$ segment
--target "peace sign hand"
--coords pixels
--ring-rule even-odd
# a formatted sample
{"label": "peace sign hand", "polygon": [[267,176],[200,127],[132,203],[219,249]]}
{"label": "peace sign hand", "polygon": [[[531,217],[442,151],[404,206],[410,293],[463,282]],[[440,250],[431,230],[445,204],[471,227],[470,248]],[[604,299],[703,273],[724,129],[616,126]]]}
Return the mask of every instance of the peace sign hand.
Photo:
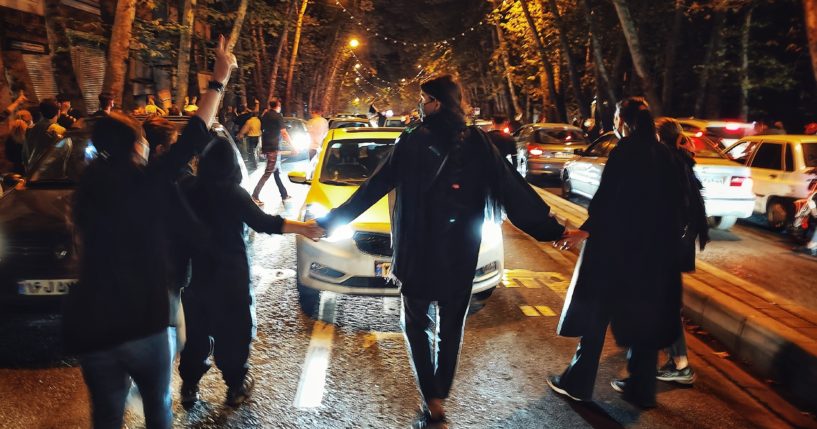
{"label": "peace sign hand", "polygon": [[215,50],[215,63],[213,75],[214,79],[225,85],[228,83],[232,69],[237,67],[237,61],[235,55],[231,52],[227,50],[227,42],[224,36],[220,34],[218,44]]}

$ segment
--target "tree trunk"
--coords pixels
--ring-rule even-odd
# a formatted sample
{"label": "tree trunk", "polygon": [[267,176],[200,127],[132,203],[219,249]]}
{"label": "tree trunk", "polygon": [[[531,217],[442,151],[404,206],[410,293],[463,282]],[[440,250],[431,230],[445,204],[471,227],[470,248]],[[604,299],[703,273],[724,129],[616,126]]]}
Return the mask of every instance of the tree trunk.
{"label": "tree trunk", "polygon": [[261,69],[257,70],[260,76],[259,80],[262,86],[258,89],[259,93],[259,100],[268,100],[269,95],[263,81],[264,77],[269,75],[269,59],[263,27],[260,24],[256,26],[257,41],[256,42],[260,53]]}
{"label": "tree trunk", "polygon": [[87,114],[84,98],[74,69],[70,52],[70,43],[66,31],[64,19],[59,10],[61,0],[45,0],[45,22],[54,73],[58,91],[68,96],[72,103],[72,106],[83,114]]}
{"label": "tree trunk", "polygon": [[661,103],[656,92],[654,80],[641,47],[639,37],[626,0],[612,0],[616,10],[628,46],[635,70],[642,82],[644,92],[647,99],[651,106],[651,110],[656,116],[661,115],[662,109]]}
{"label": "tree trunk", "polygon": [[230,36],[228,42],[227,50],[232,51],[238,41],[242,27],[244,19],[245,19],[248,5],[248,0],[240,0],[240,4],[236,13],[236,18],[232,28]]}
{"label": "tree trunk", "polygon": [[595,28],[592,18],[592,13],[589,5],[588,0],[580,0],[581,6],[584,10],[584,14],[591,40],[591,47],[595,69],[601,84],[605,91],[605,95],[610,105],[616,104],[617,99],[616,92],[612,86],[610,76],[604,63],[604,59],[601,45],[593,29]]}
{"label": "tree trunk", "polygon": [[[555,119],[562,122],[566,120],[566,110],[564,100],[558,92],[556,86],[553,74],[553,69],[551,64],[548,59],[547,52],[540,34],[530,13],[527,0],[520,0],[527,22],[533,35],[538,48],[544,71],[546,75],[547,87],[551,99],[556,103],[556,109],[560,117]],[[543,97],[544,101],[548,97]]]}
{"label": "tree trunk", "polygon": [[294,100],[292,100],[292,88],[293,80],[300,40],[303,23],[303,21],[309,0],[302,0],[295,31],[291,56],[289,63],[285,94],[285,100],[288,107],[287,111],[292,112],[295,110],[294,105]]}
{"label": "tree trunk", "polygon": [[279,44],[278,46],[270,75],[270,80],[268,100],[276,96],[276,89],[277,77],[284,46],[288,43],[288,31],[291,18],[291,14],[295,11],[294,2],[291,2],[287,11],[283,28],[282,33],[279,38]]}
{"label": "tree trunk", "polygon": [[721,34],[725,19],[725,12],[722,10],[717,10],[713,17],[714,22],[710,39],[704,58],[702,66],[699,84],[696,94],[694,108],[694,115],[699,117],[703,114],[711,73],[712,65],[717,55],[721,39]]}
{"label": "tree trunk", "polygon": [[259,39],[258,34],[260,31],[257,26],[252,26],[252,45],[251,43],[255,64],[255,69],[253,73],[256,98],[262,100],[266,99],[263,94],[264,90],[263,79],[263,66],[261,54],[262,49],[259,43]]}
{"label": "tree trunk", "polygon": [[[4,46],[0,45],[0,109],[4,109],[12,102],[12,98],[11,89],[8,81],[6,76],[6,72],[4,60],[3,55],[3,47]],[[2,127],[0,130],[0,134],[6,135],[5,134],[6,127]]]}
{"label": "tree trunk", "polygon": [[129,46],[132,35],[132,29],[136,8],[136,0],[118,0],[110,41],[108,48],[108,52],[102,91],[107,92],[113,95],[115,105],[122,106],[122,98],[129,55]]}
{"label": "tree trunk", "polygon": [[811,62],[815,80],[817,82],[817,0],[804,0],[804,14],[808,39],[810,56],[811,56]]}
{"label": "tree trunk", "polygon": [[500,53],[505,71],[504,75],[505,75],[507,86],[513,107],[513,112],[509,112],[511,118],[514,118],[516,114],[524,113],[519,102],[513,83],[512,76],[512,70],[509,59],[508,49],[500,25],[495,23],[496,34],[499,45]]}
{"label": "tree trunk", "polygon": [[749,109],[748,102],[750,85],[749,68],[749,49],[753,11],[755,8],[752,4],[745,13],[743,24],[741,31],[741,53],[740,82],[741,90],[739,103],[740,109],[739,115],[742,121],[748,121]]}
{"label": "tree trunk", "polygon": [[188,95],[190,60],[193,27],[195,18],[196,0],[184,0],[182,15],[182,25],[180,37],[177,66],[177,75],[175,101],[175,105],[181,112],[184,107],[184,100]]}
{"label": "tree trunk", "polygon": [[570,47],[565,26],[560,14],[555,0],[549,0],[550,10],[554,17],[554,21],[558,30],[560,42],[565,53],[570,80],[582,119],[586,119],[591,117],[589,102],[583,91],[577,63]]}
{"label": "tree trunk", "polygon": [[662,92],[662,101],[666,114],[674,114],[675,110],[673,104],[673,94],[674,74],[677,54],[676,54],[682,27],[686,6],[686,0],[676,0],[673,21],[671,29],[667,39],[664,66]]}

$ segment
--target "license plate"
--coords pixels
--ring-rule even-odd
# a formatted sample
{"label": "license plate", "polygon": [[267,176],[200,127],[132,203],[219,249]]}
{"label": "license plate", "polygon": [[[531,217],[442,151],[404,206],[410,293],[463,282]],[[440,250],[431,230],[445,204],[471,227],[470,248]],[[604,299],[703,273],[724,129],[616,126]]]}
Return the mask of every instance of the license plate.
{"label": "license plate", "polygon": [[701,177],[701,184],[706,184],[721,185],[725,183],[725,178],[721,176],[705,176]]}
{"label": "license plate", "polygon": [[18,282],[18,295],[64,295],[68,294],[70,287],[76,284],[77,280],[75,279],[48,279],[44,280],[25,280]]}
{"label": "license plate", "polygon": [[375,276],[380,277],[388,277],[390,273],[391,267],[391,262],[375,262]]}
{"label": "license plate", "polygon": [[574,154],[573,153],[565,152],[555,152],[554,155],[557,158],[570,158],[574,156]]}

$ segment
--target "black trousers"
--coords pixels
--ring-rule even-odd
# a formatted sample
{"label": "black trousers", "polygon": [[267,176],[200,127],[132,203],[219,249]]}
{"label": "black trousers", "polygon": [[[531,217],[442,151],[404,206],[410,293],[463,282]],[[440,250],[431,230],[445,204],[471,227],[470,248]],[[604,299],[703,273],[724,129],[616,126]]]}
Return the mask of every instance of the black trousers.
{"label": "black trousers", "polygon": [[257,170],[258,163],[258,159],[257,148],[260,141],[260,137],[256,136],[249,136],[244,138],[244,149],[247,161],[247,167],[252,171]]}
{"label": "black trousers", "polygon": [[274,179],[282,199],[288,197],[288,193],[280,177],[280,171],[277,165],[279,151],[274,151],[270,152],[266,152],[266,167],[264,172],[256,186],[251,197],[258,199],[261,191],[271,175],[274,175]]}
{"label": "black trousers", "polygon": [[180,355],[179,373],[185,385],[196,385],[212,365],[211,355],[213,356],[228,388],[240,388],[249,368],[248,358],[255,329],[252,314],[252,304],[248,305],[246,299],[231,300],[210,296],[206,293],[197,292],[187,288],[181,293],[185,314],[187,341]]}
{"label": "black trousers", "polygon": [[[560,378],[560,385],[573,396],[586,400],[591,400],[602,350],[609,321],[609,314],[604,317],[600,317],[598,325],[593,327],[591,331],[581,338],[573,359]],[[627,399],[642,405],[654,405],[656,395],[656,379],[658,350],[633,347],[628,350],[628,368],[629,376],[624,396]]]}
{"label": "black trousers", "polygon": [[432,399],[444,399],[448,397],[456,371],[464,330],[465,320],[470,302],[470,289],[466,294],[453,300],[436,302],[436,316],[433,310],[435,302],[402,296],[403,305],[402,324],[417,383],[425,404]]}

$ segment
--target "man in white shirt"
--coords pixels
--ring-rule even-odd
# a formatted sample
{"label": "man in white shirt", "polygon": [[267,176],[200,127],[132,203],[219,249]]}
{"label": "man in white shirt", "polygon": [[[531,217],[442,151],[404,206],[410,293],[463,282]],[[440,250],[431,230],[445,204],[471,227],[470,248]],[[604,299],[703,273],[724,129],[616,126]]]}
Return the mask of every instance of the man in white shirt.
{"label": "man in white shirt", "polygon": [[308,153],[310,161],[316,154],[328,132],[328,121],[321,116],[321,112],[314,108],[311,112],[312,117],[307,122],[307,127],[311,140]]}

